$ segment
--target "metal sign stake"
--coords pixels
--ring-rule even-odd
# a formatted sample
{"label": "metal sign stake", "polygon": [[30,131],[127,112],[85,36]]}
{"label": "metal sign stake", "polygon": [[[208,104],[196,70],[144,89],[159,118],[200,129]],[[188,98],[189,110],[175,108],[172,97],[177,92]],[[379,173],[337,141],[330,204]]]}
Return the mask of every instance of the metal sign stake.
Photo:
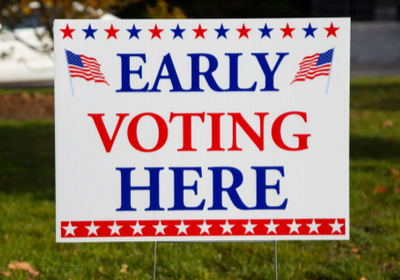
{"label": "metal sign stake", "polygon": [[278,280],[278,273],[277,258],[277,241],[274,241],[274,245],[275,257],[275,276],[276,280]]}
{"label": "metal sign stake", "polygon": [[[157,279],[156,278],[156,255],[157,241],[155,241],[154,244],[153,265],[153,280]],[[277,257],[277,241],[271,241],[274,243],[275,259],[274,257],[275,265],[275,279],[278,280],[278,274]],[[269,242],[271,242],[270,240]]]}
{"label": "metal sign stake", "polygon": [[154,250],[153,265],[153,280],[157,279],[156,278],[156,253],[157,243],[155,240],[154,245]]}

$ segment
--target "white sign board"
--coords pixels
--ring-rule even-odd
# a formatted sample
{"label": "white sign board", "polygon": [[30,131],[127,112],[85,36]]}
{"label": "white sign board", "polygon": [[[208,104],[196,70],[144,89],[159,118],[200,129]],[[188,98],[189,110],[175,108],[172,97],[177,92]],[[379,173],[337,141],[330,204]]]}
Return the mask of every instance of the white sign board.
{"label": "white sign board", "polygon": [[115,21],[75,20],[56,20],[54,24],[55,60],[56,184],[56,242],[166,241],[349,240],[349,103],[350,19],[336,18],[312,18],[308,19],[119,20]]}

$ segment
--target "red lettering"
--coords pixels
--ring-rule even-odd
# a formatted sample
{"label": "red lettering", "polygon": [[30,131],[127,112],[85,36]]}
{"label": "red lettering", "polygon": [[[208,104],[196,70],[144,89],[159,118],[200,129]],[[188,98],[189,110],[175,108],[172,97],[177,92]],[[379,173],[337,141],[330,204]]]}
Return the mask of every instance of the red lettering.
{"label": "red lettering", "polygon": [[181,149],[178,149],[178,151],[198,151],[192,147],[192,117],[200,117],[201,121],[204,122],[205,114],[205,112],[201,113],[175,113],[171,112],[169,122],[171,123],[172,120],[177,116],[181,116],[183,124],[182,123],[183,129],[183,145]]}
{"label": "red lettering", "polygon": [[[152,113],[143,113],[134,117],[130,123],[128,127],[127,133],[129,141],[133,148],[137,149],[138,151],[145,152],[153,152],[158,150],[164,146],[167,140],[168,136],[168,128],[166,123],[163,118],[156,114]],[[140,119],[145,116],[150,116],[156,121],[158,129],[159,134],[158,135],[158,139],[157,143],[152,149],[148,149],[143,148],[139,142],[137,134],[137,127]]]}
{"label": "red lettering", "polygon": [[225,151],[225,149],[221,148],[220,139],[220,118],[225,114],[223,113],[207,113],[211,118],[211,123],[212,133],[211,135],[212,139],[212,144],[211,148],[207,149],[207,151]]}
{"label": "red lettering", "polygon": [[121,125],[125,117],[129,115],[130,114],[115,114],[119,117],[118,122],[113,134],[112,138],[110,139],[109,135],[106,129],[102,118],[105,114],[88,114],[88,116],[92,117],[93,120],[96,126],[98,132],[100,136],[105,149],[108,154],[111,151],[113,144],[117,135]]}
{"label": "red lettering", "polygon": [[232,147],[227,150],[229,151],[239,151],[243,150],[240,147],[239,149],[237,145],[236,134],[237,136],[236,124],[238,124],[249,137],[258,148],[262,152],[264,148],[264,117],[270,113],[265,112],[263,113],[255,113],[255,115],[258,115],[260,119],[260,135],[258,136],[257,134],[248,123],[244,120],[243,116],[239,113],[228,113],[228,115],[232,116],[233,130],[233,142]]}
{"label": "red lettering", "polygon": [[308,145],[307,140],[310,135],[311,137],[311,134],[293,134],[293,136],[298,138],[299,139],[299,143],[297,148],[288,147],[283,141],[282,139],[281,132],[281,127],[284,120],[287,116],[292,115],[297,115],[301,116],[305,123],[306,121],[307,123],[307,114],[304,112],[288,112],[279,116],[274,122],[272,126],[272,138],[276,145],[282,149],[290,151],[298,151],[306,149],[308,149]]}

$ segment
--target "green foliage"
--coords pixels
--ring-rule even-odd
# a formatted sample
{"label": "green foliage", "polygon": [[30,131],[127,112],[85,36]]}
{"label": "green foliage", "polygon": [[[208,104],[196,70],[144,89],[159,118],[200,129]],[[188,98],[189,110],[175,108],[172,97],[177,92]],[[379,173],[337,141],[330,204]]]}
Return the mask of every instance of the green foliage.
{"label": "green foliage", "polygon": [[29,94],[39,93],[42,94],[54,94],[54,88],[28,88],[24,89],[6,88],[0,88],[0,95],[20,94],[26,93]]}
{"label": "green foliage", "polygon": [[[400,124],[399,79],[358,80],[351,82],[350,157],[350,214],[351,218],[350,241],[324,241],[278,242],[279,279],[347,279],[351,280],[370,279],[379,280],[400,278],[400,212],[397,207],[400,203]],[[1,121],[0,129],[0,273],[10,271],[7,267],[10,262],[21,261],[29,262],[40,273],[35,279],[152,279],[153,243],[101,243],[55,244],[55,227],[54,122],[21,122]],[[157,279],[274,279],[274,248],[272,243],[158,243]],[[25,271],[14,271],[9,279],[26,279],[30,275]]]}
{"label": "green foliage", "polygon": [[[78,1],[72,0],[2,0],[0,3],[0,36],[3,29],[11,38],[24,44],[33,50],[44,53],[51,53],[53,50],[53,23],[55,19],[96,19],[106,13],[115,13],[127,6],[134,10],[139,10],[144,17],[157,18],[185,18],[184,12],[178,8],[173,7],[171,11],[168,8],[168,4],[163,0],[157,0],[153,7],[145,0],[109,0],[105,1],[87,0],[82,0]],[[39,44],[34,44],[20,37],[15,30],[21,27],[27,27],[34,28]],[[11,50],[0,53],[0,59],[8,56],[13,52]]]}
{"label": "green foliage", "polygon": [[311,0],[306,0],[299,1],[297,0],[266,0],[262,1],[256,0],[232,0],[228,1],[224,0],[208,0],[196,1],[174,0],[167,1],[174,6],[180,7],[188,17],[199,18],[253,18],[300,17],[305,17],[310,16],[311,10]]}

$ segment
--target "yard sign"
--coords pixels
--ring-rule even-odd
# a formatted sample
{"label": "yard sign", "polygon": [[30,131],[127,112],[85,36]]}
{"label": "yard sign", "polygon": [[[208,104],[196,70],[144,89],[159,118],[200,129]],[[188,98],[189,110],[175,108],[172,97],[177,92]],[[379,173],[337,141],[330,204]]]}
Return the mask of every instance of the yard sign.
{"label": "yard sign", "polygon": [[342,18],[313,18],[309,19],[117,20],[56,20],[54,25],[55,59],[56,183],[56,242],[173,241],[343,240],[349,239],[349,98],[350,20]]}

